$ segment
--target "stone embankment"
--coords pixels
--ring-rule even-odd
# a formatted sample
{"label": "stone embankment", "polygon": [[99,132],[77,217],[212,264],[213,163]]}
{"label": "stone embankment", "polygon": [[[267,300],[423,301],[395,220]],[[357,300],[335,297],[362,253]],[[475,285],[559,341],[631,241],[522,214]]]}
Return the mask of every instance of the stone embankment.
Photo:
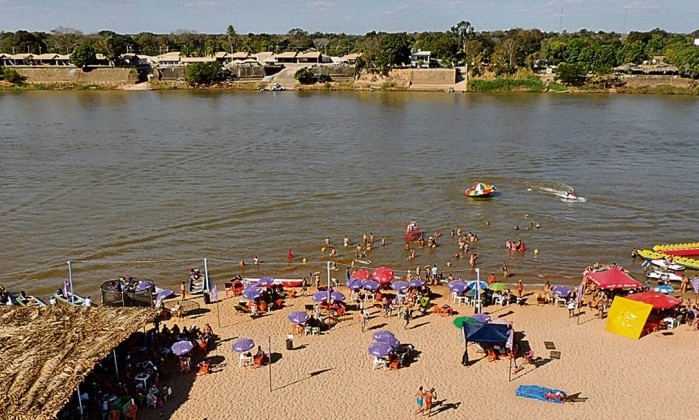
{"label": "stone embankment", "polygon": [[107,88],[111,88],[127,84],[134,84],[138,82],[138,74],[135,68],[116,68],[112,67],[104,68],[91,68],[86,71],[73,67],[15,67],[15,70],[22,76],[26,78],[26,82],[30,84],[55,85],[62,85],[66,84],[79,85],[94,85]]}

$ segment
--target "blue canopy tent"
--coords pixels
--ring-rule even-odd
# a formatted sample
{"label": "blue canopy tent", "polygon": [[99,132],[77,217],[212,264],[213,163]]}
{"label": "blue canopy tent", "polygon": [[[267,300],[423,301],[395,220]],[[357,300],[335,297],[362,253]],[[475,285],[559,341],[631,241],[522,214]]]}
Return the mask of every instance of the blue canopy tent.
{"label": "blue canopy tent", "polygon": [[509,336],[509,331],[510,327],[508,325],[500,324],[474,323],[464,323],[462,326],[464,336],[467,341],[483,343],[507,343]]}

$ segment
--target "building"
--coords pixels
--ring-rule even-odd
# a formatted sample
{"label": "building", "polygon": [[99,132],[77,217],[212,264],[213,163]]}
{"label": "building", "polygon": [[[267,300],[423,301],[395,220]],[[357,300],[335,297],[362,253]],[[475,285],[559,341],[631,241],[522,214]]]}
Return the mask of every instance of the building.
{"label": "building", "polygon": [[297,55],[299,55],[295,52],[282,52],[284,53],[276,54],[274,57],[276,61],[276,63],[280,64],[289,63],[297,63]]}
{"label": "building", "polygon": [[432,61],[431,51],[425,51],[419,50],[416,52],[412,53],[410,58],[411,62],[411,67],[416,68],[430,68]]}

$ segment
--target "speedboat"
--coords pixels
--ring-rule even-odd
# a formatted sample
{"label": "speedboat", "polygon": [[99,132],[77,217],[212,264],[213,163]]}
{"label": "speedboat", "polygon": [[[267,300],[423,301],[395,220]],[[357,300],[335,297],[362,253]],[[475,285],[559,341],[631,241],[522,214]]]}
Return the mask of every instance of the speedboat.
{"label": "speedboat", "polygon": [[678,282],[682,280],[683,276],[677,274],[672,272],[662,272],[654,270],[646,274],[646,277],[660,281],[674,281]]}
{"label": "speedboat", "polygon": [[651,262],[652,265],[659,267],[666,270],[677,271],[681,271],[685,270],[686,267],[675,263],[668,262],[667,260],[663,259],[652,259]]}
{"label": "speedboat", "polygon": [[496,190],[496,186],[478,182],[472,185],[472,186],[465,190],[465,195],[469,197],[476,198],[484,198],[491,197]]}

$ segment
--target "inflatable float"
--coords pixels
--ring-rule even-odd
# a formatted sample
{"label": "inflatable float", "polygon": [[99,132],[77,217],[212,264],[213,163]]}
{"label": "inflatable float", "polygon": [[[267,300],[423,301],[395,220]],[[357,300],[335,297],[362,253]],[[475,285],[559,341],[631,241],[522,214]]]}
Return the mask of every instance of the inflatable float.
{"label": "inflatable float", "polygon": [[465,195],[472,198],[484,198],[491,197],[496,190],[496,186],[478,182],[472,185],[472,186],[465,190]]}
{"label": "inflatable float", "polygon": [[648,260],[663,260],[692,269],[699,270],[699,242],[692,243],[656,245],[651,249],[637,250],[637,254],[641,257]]}

